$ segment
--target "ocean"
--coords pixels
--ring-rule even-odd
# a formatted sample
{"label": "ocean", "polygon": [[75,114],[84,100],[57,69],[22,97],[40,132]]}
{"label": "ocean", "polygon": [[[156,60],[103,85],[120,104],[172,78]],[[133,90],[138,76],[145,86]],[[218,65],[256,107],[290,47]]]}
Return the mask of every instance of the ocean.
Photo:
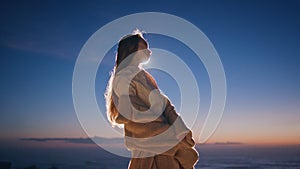
{"label": "ocean", "polygon": [[[0,161],[8,161],[12,163],[12,169],[22,169],[29,166],[34,165],[39,169],[48,169],[52,167],[55,167],[59,169],[127,169],[129,158],[121,157],[110,153],[97,146],[85,146],[63,147],[59,146],[43,147],[4,146],[6,147],[0,146]],[[209,145],[197,145],[196,148],[200,154],[200,158],[195,167],[197,169],[246,169],[300,169],[300,146],[265,146],[243,145],[223,145],[211,144]]]}

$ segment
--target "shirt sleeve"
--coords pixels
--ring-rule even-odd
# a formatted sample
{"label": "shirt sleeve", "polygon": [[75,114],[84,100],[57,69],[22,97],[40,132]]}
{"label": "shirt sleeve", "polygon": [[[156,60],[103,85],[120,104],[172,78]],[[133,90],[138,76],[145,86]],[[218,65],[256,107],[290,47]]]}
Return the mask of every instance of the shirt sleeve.
{"label": "shirt sleeve", "polygon": [[158,87],[156,82],[154,78],[148,72],[144,71],[142,72],[143,77],[140,83],[136,83],[137,93],[140,99],[149,106],[151,112],[155,115],[161,115],[165,108],[166,102],[166,96],[162,93]]}
{"label": "shirt sleeve", "polygon": [[163,114],[164,116],[167,120],[170,125],[173,125],[175,130],[176,136],[179,140],[182,136],[184,136],[189,133],[190,130],[187,127],[182,119],[177,113],[174,108],[174,107],[168,99],[167,101],[165,110]]}

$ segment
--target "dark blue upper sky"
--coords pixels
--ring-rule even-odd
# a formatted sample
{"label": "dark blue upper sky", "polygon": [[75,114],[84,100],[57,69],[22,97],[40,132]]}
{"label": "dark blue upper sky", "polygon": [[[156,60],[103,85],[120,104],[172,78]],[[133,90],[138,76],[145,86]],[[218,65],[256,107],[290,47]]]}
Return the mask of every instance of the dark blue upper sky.
{"label": "dark blue upper sky", "polygon": [[[11,1],[1,2],[0,9],[0,15],[1,83],[0,96],[1,104],[0,137],[75,137],[84,135],[77,120],[72,101],[72,74],[76,59],[83,45],[92,34],[108,22],[131,13],[155,11],[173,14],[185,19],[194,24],[204,32],[218,51],[226,73],[228,89],[227,102],[223,121],[219,130],[219,136],[216,140],[222,140],[226,135],[235,139],[243,130],[248,131],[252,130],[253,135],[270,133],[273,122],[283,127],[281,132],[290,131],[291,135],[299,137],[299,132],[292,130],[299,128],[300,80],[299,76],[300,68],[300,24],[299,20],[300,12],[300,4],[296,1],[172,1],[135,1],[129,2],[112,0],[114,1],[22,1],[17,2]],[[241,125],[240,129],[233,132],[225,132],[232,129],[232,124]],[[268,128],[259,133],[257,125],[251,126],[258,120],[262,128]],[[105,85],[106,81],[98,83]],[[156,42],[154,37],[151,41]],[[108,74],[104,79],[108,78]]]}

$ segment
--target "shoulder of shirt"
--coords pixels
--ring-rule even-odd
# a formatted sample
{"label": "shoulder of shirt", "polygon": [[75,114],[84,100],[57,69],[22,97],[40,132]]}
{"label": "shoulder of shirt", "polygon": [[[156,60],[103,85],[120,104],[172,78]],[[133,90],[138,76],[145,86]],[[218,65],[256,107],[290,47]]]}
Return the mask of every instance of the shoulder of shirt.
{"label": "shoulder of shirt", "polygon": [[116,74],[114,80],[115,83],[126,83],[131,82],[137,80],[136,77],[136,76],[140,76],[140,75],[144,74],[144,69],[141,69],[135,66],[136,67],[132,66],[129,66],[127,67]]}
{"label": "shoulder of shirt", "polygon": [[143,71],[143,69],[138,68],[140,67],[132,66],[127,66],[127,67],[123,69],[116,73],[118,74],[114,75],[117,77],[118,76],[129,76],[137,73],[141,71]]}

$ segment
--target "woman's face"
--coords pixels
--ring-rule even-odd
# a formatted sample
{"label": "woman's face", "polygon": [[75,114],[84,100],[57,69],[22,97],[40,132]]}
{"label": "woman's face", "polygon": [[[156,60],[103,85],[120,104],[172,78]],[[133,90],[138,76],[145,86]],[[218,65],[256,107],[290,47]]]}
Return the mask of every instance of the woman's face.
{"label": "woman's face", "polygon": [[148,60],[151,54],[151,50],[147,48],[147,44],[146,46],[145,42],[141,41],[138,43],[138,50],[143,50],[144,55],[145,53],[146,60]]}

